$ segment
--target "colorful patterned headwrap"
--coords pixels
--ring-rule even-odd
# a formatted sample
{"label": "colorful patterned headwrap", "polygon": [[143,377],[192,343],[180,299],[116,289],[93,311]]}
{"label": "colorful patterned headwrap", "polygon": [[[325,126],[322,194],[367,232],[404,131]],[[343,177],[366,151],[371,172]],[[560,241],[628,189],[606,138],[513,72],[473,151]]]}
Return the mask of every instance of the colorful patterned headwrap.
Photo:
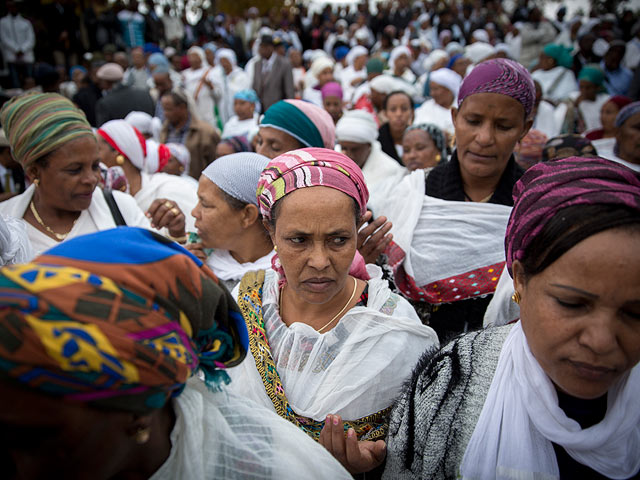
{"label": "colorful patterned headwrap", "polygon": [[25,169],[38,159],[56,150],[65,144],[76,139],[94,137],[91,127],[86,118],[85,114],[69,100],[61,95],[53,93],[40,94],[35,93],[15,97],[5,103],[0,112],[0,121],[9,142],[14,159]]}
{"label": "colorful patterned headwrap", "polygon": [[331,115],[322,108],[311,103],[298,100],[281,100],[267,109],[260,123],[260,127],[272,127],[290,135],[306,147],[313,147],[333,149],[335,145],[335,127]]}
{"label": "colorful patterned headwrap", "polygon": [[551,218],[564,208],[575,205],[607,204],[624,206],[635,209],[640,215],[640,174],[617,163],[600,158],[592,158],[570,157],[565,159],[536,164],[527,171],[516,184],[513,191],[514,205],[508,224],[505,239],[506,261],[510,273],[514,261],[523,259],[527,249]]}
{"label": "colorful patterned headwrap", "polygon": [[521,64],[508,59],[498,58],[479,63],[464,79],[461,85],[458,96],[458,108],[463,103],[464,99],[471,95],[481,93],[495,93],[508,96],[520,102],[524,107],[526,119],[530,117],[535,101],[535,87],[530,74]]}
{"label": "colorful patterned headwrap", "polygon": [[306,148],[285,153],[271,160],[260,176],[256,193],[261,213],[265,219],[271,219],[272,206],[279,200],[288,194],[300,188],[319,186],[325,186],[339,190],[353,198],[357,203],[361,212],[365,213],[369,195],[362,172],[355,162],[345,155],[336,151],[322,148]]}
{"label": "colorful patterned headwrap", "polygon": [[248,338],[244,320],[231,296],[206,266],[182,247],[152,232],[138,228],[122,227],[72,239],[50,250],[30,263],[10,266],[0,270],[0,376],[44,393],[104,408],[142,413],[162,407],[169,398],[180,394],[187,379],[199,369],[204,373],[206,383],[213,388],[230,381],[223,369],[239,364],[245,356]]}
{"label": "colorful patterned headwrap", "polygon": [[563,134],[549,139],[544,145],[542,151],[542,161],[547,162],[551,160],[557,160],[570,157],[574,157],[597,156],[597,151],[589,139],[577,134]]}

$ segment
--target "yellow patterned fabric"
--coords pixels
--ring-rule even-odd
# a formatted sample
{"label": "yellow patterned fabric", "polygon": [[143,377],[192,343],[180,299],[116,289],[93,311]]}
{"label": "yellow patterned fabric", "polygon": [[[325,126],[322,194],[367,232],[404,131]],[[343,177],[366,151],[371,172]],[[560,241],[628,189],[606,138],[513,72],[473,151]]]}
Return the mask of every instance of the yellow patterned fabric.
{"label": "yellow patterned fabric", "polygon": [[[318,421],[299,415],[294,411],[289,403],[272,355],[263,320],[262,299],[262,291],[265,275],[264,271],[246,273],[241,282],[237,301],[245,321],[249,335],[249,348],[255,361],[256,367],[262,379],[266,393],[272,402],[276,413],[300,428],[311,437],[317,441],[325,421]],[[388,417],[391,407],[356,420],[344,422],[345,431],[353,427],[359,440],[370,440],[385,439],[388,427]]]}

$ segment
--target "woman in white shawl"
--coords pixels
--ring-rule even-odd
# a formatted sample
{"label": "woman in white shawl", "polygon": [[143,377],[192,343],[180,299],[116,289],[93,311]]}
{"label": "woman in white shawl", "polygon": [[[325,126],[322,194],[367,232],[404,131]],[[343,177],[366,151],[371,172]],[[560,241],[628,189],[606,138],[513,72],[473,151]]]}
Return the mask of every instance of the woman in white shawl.
{"label": "woman in white shawl", "polygon": [[414,117],[414,124],[430,123],[437,126],[446,133],[449,138],[453,137],[454,133],[454,128],[451,114],[451,110],[457,98],[462,79],[457,73],[448,68],[441,68],[430,73],[429,78],[429,89],[431,97],[415,110]]}
{"label": "woman in white shawl", "polygon": [[334,80],[333,73],[335,62],[330,58],[323,54],[315,59],[305,77],[306,86],[303,92],[302,99],[312,103],[315,105],[323,107],[321,90],[324,85]]}
{"label": "woman in white shawl", "polygon": [[[369,266],[366,270],[362,258],[356,256],[357,226],[366,207],[368,192],[360,170],[351,159],[331,149],[306,148],[286,153],[272,160],[262,174],[258,188],[258,203],[277,252],[273,270],[246,274],[235,294],[250,332],[250,354],[242,367],[231,372],[233,391],[270,408],[328,447],[330,440],[326,435],[327,423],[335,424],[340,430],[339,438],[345,439],[342,418],[347,419],[348,437],[373,440],[382,439],[386,434],[385,414],[420,351],[438,345],[434,330],[421,324],[409,303],[391,292],[377,267]],[[365,457],[374,460],[381,457],[384,450],[383,441],[369,442]],[[359,470],[360,462],[339,458],[353,474]]]}
{"label": "woman in white shawl", "polygon": [[572,70],[573,62],[573,57],[571,54],[571,49],[559,44],[547,44],[540,55],[539,68],[532,73],[532,78],[542,86],[543,98],[556,104],[559,102],[569,99],[571,95],[578,91],[578,83]]}
{"label": "woman in white shawl", "polygon": [[215,93],[213,67],[207,63],[204,50],[200,47],[194,46],[187,51],[187,57],[191,68],[186,69],[181,72],[184,87],[194,101],[196,112],[199,118],[216,127],[215,104]]}
{"label": "woman in white shawl", "polygon": [[215,58],[217,64],[213,71],[214,87],[214,93],[217,103],[217,115],[220,122],[223,126],[234,114],[234,95],[237,93],[250,87],[248,75],[242,69],[238,67],[236,55],[234,51],[227,48],[216,50]]}
{"label": "woman in white shawl", "polygon": [[368,58],[368,51],[366,47],[358,45],[350,49],[350,50],[346,57],[347,64],[348,66],[342,71],[340,79],[342,88],[344,93],[342,97],[348,101],[352,100],[353,94],[357,86],[366,81],[368,76],[367,73],[366,65]]}
{"label": "woman in white shawl", "polygon": [[231,290],[248,271],[263,270],[270,268],[273,255],[273,245],[263,225],[257,202],[255,193],[260,175],[269,162],[269,158],[253,152],[243,152],[220,157],[203,171],[198,186],[198,202],[192,213],[194,217],[197,239],[194,235],[186,247],[210,267],[216,276]]}
{"label": "woman in white shawl", "polygon": [[167,227],[169,236],[181,243],[186,243],[186,231],[193,230],[194,221],[190,213],[197,203],[197,198],[194,186],[191,182],[178,176],[160,172],[168,162],[171,155],[170,150],[164,145],[151,141],[145,141],[136,129],[123,120],[112,120],[102,125],[97,132],[100,160],[109,167],[119,166],[123,169],[129,185],[129,193],[135,200],[141,210],[161,219],[162,223],[151,222],[155,228]]}
{"label": "woman in white shawl", "polygon": [[[27,235],[36,255],[66,240],[85,234],[116,227],[117,223],[101,188],[97,188],[99,175],[98,148],[94,134],[83,113],[67,99],[57,94],[30,94],[14,98],[5,104],[0,114],[1,120],[14,157],[23,167],[32,184],[21,194],[0,203],[0,214],[25,220]],[[112,194],[115,204],[128,225],[150,228],[149,221],[131,197],[115,190]]]}
{"label": "woman in white shawl", "polygon": [[417,78],[410,68],[410,66],[412,59],[412,54],[410,48],[404,45],[402,45],[394,48],[391,53],[389,59],[389,69],[386,73],[391,75],[406,82],[407,84],[412,85],[415,83]]}
{"label": "woman in white shawl", "polygon": [[603,159],[574,157],[547,163],[539,163],[528,170],[514,189],[515,204],[505,239],[507,265],[513,276],[514,300],[520,304],[520,319],[517,323],[463,335],[434,355],[424,356],[392,414],[385,479],[429,478],[434,479],[595,478],[636,479],[640,470],[640,409],[636,408],[640,387],[640,327],[638,306],[640,295],[640,258],[636,253],[640,235],[640,178],[637,172]]}

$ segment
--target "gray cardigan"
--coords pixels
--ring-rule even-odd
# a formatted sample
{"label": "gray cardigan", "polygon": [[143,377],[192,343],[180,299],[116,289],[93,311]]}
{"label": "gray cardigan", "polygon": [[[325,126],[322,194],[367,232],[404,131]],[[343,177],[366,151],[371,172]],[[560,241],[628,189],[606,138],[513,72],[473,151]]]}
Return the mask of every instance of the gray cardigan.
{"label": "gray cardigan", "polygon": [[457,478],[465,451],[478,420],[494,375],[502,346],[511,328],[507,325],[469,333],[458,337],[439,351],[426,353],[420,361],[392,412],[387,442],[387,459],[383,479],[446,479]]}

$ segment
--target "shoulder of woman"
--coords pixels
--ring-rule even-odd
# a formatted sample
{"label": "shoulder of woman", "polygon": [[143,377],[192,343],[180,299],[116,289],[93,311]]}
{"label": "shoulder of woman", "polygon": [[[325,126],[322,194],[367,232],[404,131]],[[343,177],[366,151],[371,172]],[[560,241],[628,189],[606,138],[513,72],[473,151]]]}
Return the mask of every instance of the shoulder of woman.
{"label": "shoulder of woman", "polygon": [[[151,229],[150,223],[142,210],[141,210],[136,201],[131,195],[118,191],[113,191],[113,196],[128,226],[133,226]],[[106,206],[106,202],[98,188],[96,189]],[[97,196],[94,193],[94,202]]]}
{"label": "shoulder of woman", "polygon": [[34,187],[30,186],[25,192],[8,199],[0,202],[0,213],[18,218],[22,218],[26,211],[33,195]]}
{"label": "shoulder of woman", "polygon": [[447,478],[456,477],[457,471],[484,404],[496,368],[502,345],[512,326],[507,325],[461,335],[439,350],[427,351],[419,361],[410,379],[404,386],[402,395],[394,406],[391,417],[388,438],[387,472],[393,479],[410,473],[424,478]]}

